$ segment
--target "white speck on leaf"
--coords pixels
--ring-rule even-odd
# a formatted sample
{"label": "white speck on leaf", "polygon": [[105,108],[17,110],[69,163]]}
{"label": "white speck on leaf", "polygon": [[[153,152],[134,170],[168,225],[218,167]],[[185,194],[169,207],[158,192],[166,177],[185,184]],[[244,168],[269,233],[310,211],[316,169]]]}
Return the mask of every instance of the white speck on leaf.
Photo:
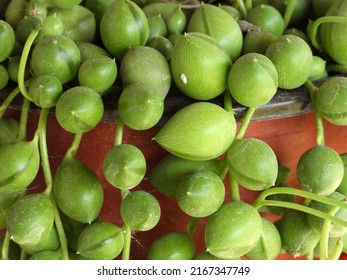
{"label": "white speck on leaf", "polygon": [[187,84],[187,78],[185,74],[183,72],[180,76],[180,78],[183,83],[183,84]]}

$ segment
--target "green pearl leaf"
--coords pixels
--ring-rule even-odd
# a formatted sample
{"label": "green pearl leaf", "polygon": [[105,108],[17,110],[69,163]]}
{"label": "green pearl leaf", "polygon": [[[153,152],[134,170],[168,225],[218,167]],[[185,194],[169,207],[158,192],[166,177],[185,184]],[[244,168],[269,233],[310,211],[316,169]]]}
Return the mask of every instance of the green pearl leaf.
{"label": "green pearl leaf", "polygon": [[161,236],[153,242],[149,250],[148,257],[149,260],[190,260],[193,258],[195,249],[193,241],[190,236],[186,233],[180,232],[171,232]]}
{"label": "green pearl leaf", "polygon": [[30,195],[26,195],[15,202],[9,211],[7,222],[7,228],[11,236],[12,240],[21,245],[33,246],[43,241],[49,234],[53,226],[54,220],[53,206],[49,198],[43,194],[32,194]]}
{"label": "green pearl leaf", "polygon": [[123,248],[124,240],[124,236],[121,228],[111,223],[102,221],[100,222],[95,222],[88,226],[82,231],[78,240],[77,253],[87,259],[98,260],[111,260],[117,257],[120,253]]}
{"label": "green pearl leaf", "polygon": [[261,140],[254,138],[245,138],[236,140],[228,151],[227,154],[227,161],[231,175],[244,187],[251,190],[264,190],[274,185],[277,177],[278,169],[278,165],[276,155],[268,144]]}
{"label": "green pearl leaf", "polygon": [[21,141],[6,145],[0,146],[0,153],[1,157],[0,168],[0,189],[10,191],[23,190],[30,185],[35,178],[38,172],[40,165],[40,156],[38,146],[37,139],[30,141]]}
{"label": "green pearl leaf", "polygon": [[232,201],[234,202],[229,202],[221,206],[218,211],[211,215],[206,225],[205,232],[205,240],[207,251],[218,258],[227,259],[237,258],[244,255],[250,251],[258,242],[262,232],[262,221],[260,215],[253,206],[241,201]]}
{"label": "green pearl leaf", "polygon": [[236,130],[236,124],[234,116],[219,106],[212,103],[204,102],[198,102],[187,106],[179,111],[168,121],[165,124],[154,139],[158,144],[171,153],[177,156],[190,160],[209,160],[217,157],[223,154],[230,146],[235,136]]}
{"label": "green pearl leaf", "polygon": [[66,158],[60,165],[55,175],[53,187],[53,193],[60,209],[68,216],[73,219],[82,223],[90,223],[97,218],[103,204],[103,188],[99,179],[93,171],[79,161],[73,158]]}

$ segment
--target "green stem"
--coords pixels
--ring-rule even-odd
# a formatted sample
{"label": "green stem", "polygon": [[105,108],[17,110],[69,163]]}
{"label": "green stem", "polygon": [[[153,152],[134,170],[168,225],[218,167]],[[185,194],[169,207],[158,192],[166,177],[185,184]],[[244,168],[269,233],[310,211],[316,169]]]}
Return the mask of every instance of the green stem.
{"label": "green stem", "polygon": [[3,102],[0,107],[0,119],[2,118],[9,105],[11,104],[14,99],[19,93],[19,87],[16,87],[6,98]]}
{"label": "green stem", "polygon": [[114,146],[122,144],[123,138],[124,125],[123,121],[119,118],[118,117],[116,129],[114,145],[116,145]]}
{"label": "green stem", "polygon": [[18,71],[18,83],[19,89],[23,96],[26,98],[30,99],[29,95],[26,88],[25,81],[24,83],[26,65],[28,60],[29,54],[34,41],[36,38],[41,28],[41,25],[40,27],[32,31],[27,39],[23,48],[20,60]]}
{"label": "green stem", "polygon": [[66,236],[62,221],[61,219],[59,210],[53,194],[51,194],[50,198],[53,206],[54,214],[54,221],[56,228],[60,244],[60,249],[62,256],[63,260],[69,260],[68,245],[67,237]]}
{"label": "green stem", "polygon": [[[322,260],[328,260],[329,258],[328,248],[330,229],[331,225],[331,221],[329,220],[325,220],[322,227],[320,241],[319,240],[320,258]],[[329,212],[330,215],[334,216],[339,209],[339,207],[333,207]]]}
{"label": "green stem", "polygon": [[306,256],[307,260],[313,260],[314,258],[314,249],[313,249],[309,251]]}
{"label": "green stem", "polygon": [[41,163],[43,171],[46,187],[45,191],[43,193],[48,197],[50,197],[51,191],[52,191],[53,181],[49,160],[47,144],[46,136],[47,126],[47,121],[49,112],[49,108],[43,108],[41,111],[38,128],[39,132],[39,143],[41,159]]}
{"label": "green stem", "polygon": [[27,260],[28,258],[28,253],[24,250],[22,249],[20,253],[20,260]]}
{"label": "green stem", "polygon": [[253,0],[246,0],[245,3],[246,8],[247,10],[251,10],[253,5],[251,4],[253,4],[252,1]]}
{"label": "green stem", "polygon": [[[132,232],[130,227],[125,223],[123,223],[124,243],[123,249],[122,252],[122,260],[129,260],[130,258],[131,240]],[[123,122],[119,117],[117,121],[116,131],[115,135],[114,146],[121,145],[123,140],[124,123]],[[121,197],[123,201],[130,192],[128,190],[121,190]]]}
{"label": "green stem", "polygon": [[[251,107],[249,108],[248,108],[244,117],[242,123],[236,136],[235,139],[241,139],[243,138],[245,134],[256,109],[257,108]],[[233,201],[240,201],[241,199],[240,194],[239,185],[236,179],[235,179],[229,171],[229,179],[232,197]]]}
{"label": "green stem", "polygon": [[261,207],[268,206],[283,207],[299,211],[316,216],[323,219],[327,219],[335,223],[342,225],[342,226],[347,227],[347,221],[342,220],[333,216],[329,214],[312,208],[295,203],[289,202],[270,200],[257,201],[257,203],[252,205],[257,209]]}
{"label": "green stem", "polygon": [[[123,225],[124,241],[124,243],[122,253],[122,260],[129,260],[130,258],[131,240],[131,229],[125,222]],[[128,190],[121,190],[121,195],[123,201],[130,192]]]}
{"label": "green stem", "polygon": [[48,197],[49,197],[52,203],[54,211],[54,219],[60,243],[60,249],[64,260],[68,260],[69,258],[68,251],[67,240],[63,225],[61,219],[57,204],[54,197],[52,193],[53,179],[49,161],[46,137],[47,127],[47,123],[49,112],[49,108],[43,108],[41,111],[38,128],[39,140],[40,153],[41,157],[41,162],[45,180],[46,185],[46,189],[43,193]]}
{"label": "green stem", "polygon": [[247,16],[247,10],[245,4],[243,0],[235,0],[235,2],[241,14],[242,18],[246,18]]}
{"label": "green stem", "polygon": [[228,169],[227,160],[225,157],[224,162],[220,171],[218,175],[221,179],[222,180],[224,180],[228,172]]}
{"label": "green stem", "polygon": [[123,227],[124,239],[124,243],[122,253],[122,260],[129,260],[130,258],[131,240],[131,229],[128,225],[124,223]]}
{"label": "green stem", "polygon": [[347,65],[333,64],[326,66],[326,70],[329,72],[337,72],[341,74],[347,74]]}
{"label": "green stem", "polygon": [[21,111],[20,122],[19,127],[18,140],[25,140],[27,135],[27,124],[29,112],[30,106],[31,101],[26,98],[24,98]]}
{"label": "green stem", "polygon": [[257,108],[251,107],[249,108],[248,108],[244,117],[242,121],[242,123],[236,136],[235,139],[242,139],[244,136],[252,118],[256,109]]}
{"label": "green stem", "polygon": [[200,220],[200,218],[194,217],[193,216],[187,226],[187,231],[190,237],[193,237],[193,234],[195,229],[197,225]]}
{"label": "green stem", "polygon": [[296,4],[297,0],[289,0],[289,1],[286,8],[283,18],[284,22],[284,29],[286,29],[288,27],[289,23],[294,11]]}
{"label": "green stem", "polygon": [[338,238],[338,240],[333,252],[330,257],[329,260],[338,260],[340,257],[342,253],[343,249],[343,242],[341,238]]}
{"label": "green stem", "polygon": [[255,201],[254,200],[253,206],[258,209],[259,207],[258,203],[261,203],[265,200],[267,196],[277,194],[287,194],[301,197],[320,202],[329,205],[339,207],[343,209],[347,209],[347,205],[344,201],[340,201],[332,198],[316,194],[298,189],[293,188],[289,187],[272,187],[260,193]]}
{"label": "green stem", "polygon": [[239,185],[237,181],[229,172],[229,178],[231,190],[232,198],[233,201],[241,201],[240,193],[239,189]]}
{"label": "green stem", "polygon": [[325,17],[321,17],[314,21],[308,34],[312,44],[315,48],[321,51],[323,51],[323,48],[317,40],[317,36],[318,28],[322,23],[338,23],[347,24],[347,17],[337,16],[323,16]]}
{"label": "green stem", "polygon": [[317,88],[311,81],[307,80],[305,83],[305,86],[310,96],[311,101],[315,116],[316,130],[316,141],[317,145],[324,145],[325,142],[324,137],[324,132],[323,117],[322,115],[317,108],[316,103],[316,94],[318,90],[318,86]]}
{"label": "green stem", "polygon": [[6,231],[3,242],[2,249],[2,260],[7,260],[9,259],[9,255],[10,239],[10,235],[9,231]]}
{"label": "green stem", "polygon": [[223,95],[223,100],[224,104],[223,105],[225,110],[231,113],[235,113],[233,112],[232,103],[231,94],[227,91],[225,91]]}
{"label": "green stem", "polygon": [[76,133],[74,136],[73,141],[70,147],[66,153],[65,158],[75,158],[81,142],[83,135],[83,133]]}

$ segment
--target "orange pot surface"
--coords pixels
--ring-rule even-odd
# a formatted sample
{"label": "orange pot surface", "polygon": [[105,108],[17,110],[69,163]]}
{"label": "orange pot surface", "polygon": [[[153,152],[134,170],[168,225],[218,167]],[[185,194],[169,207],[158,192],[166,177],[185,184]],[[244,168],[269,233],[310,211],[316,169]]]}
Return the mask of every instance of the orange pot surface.
{"label": "orange pot surface", "polygon": [[[292,117],[277,119],[251,122],[245,137],[253,137],[258,138],[266,142],[272,147],[278,158],[279,163],[292,168],[292,173],[287,182],[295,187],[299,187],[296,178],[296,165],[301,155],[316,144],[315,133],[315,122],[313,112]],[[120,216],[120,192],[109,184],[104,177],[102,170],[103,159],[108,151],[113,145],[114,142],[116,123],[103,122],[90,132],[84,134],[77,157],[97,174],[101,180],[104,187],[105,201],[100,215],[102,219],[110,221],[120,226],[123,224]],[[158,225],[152,230],[145,232],[135,232],[132,238],[131,259],[146,259],[149,247],[155,239],[166,232],[175,231],[185,231],[190,218],[180,210],[175,200],[164,195],[155,190],[146,179],[136,188],[148,191],[157,198],[161,206],[162,214]],[[144,131],[136,131],[125,127],[123,135],[123,142],[136,145],[144,154],[147,161],[147,175],[167,153],[155,142],[151,140],[160,129],[160,125],[151,129]],[[53,114],[49,116],[47,130],[47,140],[50,159],[53,175],[65,153],[71,144],[74,135],[64,131],[57,122]],[[326,140],[326,145],[332,147],[339,153],[347,153],[347,127],[340,127],[324,122]],[[194,233],[194,237],[197,253],[204,250],[204,227],[207,219],[201,219]],[[40,192],[46,187],[41,172],[29,188],[29,192]],[[28,128],[28,136],[32,136],[37,126],[38,113],[30,113]],[[251,203],[257,196],[257,192],[247,190],[241,187],[241,198],[245,201]],[[7,112],[7,116],[19,117],[19,112],[12,109]],[[228,183],[226,179],[226,201],[231,199]],[[288,254],[282,254],[277,259],[293,259]],[[268,216],[272,220],[276,220],[276,216]]]}

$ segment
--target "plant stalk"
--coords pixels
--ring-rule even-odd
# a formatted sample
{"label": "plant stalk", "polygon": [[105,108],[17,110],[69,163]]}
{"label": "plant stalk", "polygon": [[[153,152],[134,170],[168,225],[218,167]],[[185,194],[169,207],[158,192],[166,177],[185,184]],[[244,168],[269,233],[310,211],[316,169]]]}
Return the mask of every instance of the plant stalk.
{"label": "plant stalk", "polygon": [[19,141],[23,141],[26,140],[27,134],[27,124],[30,106],[31,102],[29,99],[25,98],[24,98],[22,106],[20,119],[19,128],[18,139]]}
{"label": "plant stalk", "polygon": [[75,158],[81,142],[83,135],[83,133],[76,133],[74,136],[73,141],[70,147],[66,153],[65,158]]}
{"label": "plant stalk", "polygon": [[10,239],[10,235],[9,231],[6,231],[3,242],[2,249],[2,260],[7,260],[9,259],[9,255]]}
{"label": "plant stalk", "polygon": [[235,139],[242,139],[244,136],[248,127],[255,112],[256,108],[255,107],[251,107],[249,108],[248,108],[244,117],[242,121],[242,123],[236,136]]}
{"label": "plant stalk", "polygon": [[317,108],[316,103],[316,94],[318,90],[318,86],[317,88],[311,81],[308,80],[305,82],[305,86],[310,96],[311,101],[315,116],[316,130],[316,141],[317,145],[321,145],[323,146],[325,142],[324,138],[324,132],[323,117],[322,115]]}
{"label": "plant stalk", "polygon": [[20,91],[24,97],[29,99],[30,100],[29,94],[28,94],[24,80],[25,76],[25,71],[30,51],[35,39],[39,33],[41,29],[41,25],[40,27],[32,31],[28,37],[23,48],[19,64],[18,73],[18,86]]}
{"label": "plant stalk", "polygon": [[326,23],[338,23],[347,24],[347,18],[342,16],[324,16],[315,20],[312,25],[308,35],[312,44],[317,50],[322,51],[323,51],[323,47],[321,45],[317,40],[317,36],[318,28],[321,24]]}
{"label": "plant stalk", "polygon": [[3,102],[0,107],[0,119],[2,118],[8,107],[12,102],[16,96],[20,93],[19,87],[14,88],[12,91],[6,98]]}
{"label": "plant stalk", "polygon": [[254,200],[253,206],[258,209],[259,208],[258,203],[260,203],[265,200],[267,196],[277,194],[288,194],[305,198],[312,200],[313,200],[329,205],[339,207],[343,209],[347,209],[347,205],[345,202],[341,201],[328,197],[301,190],[289,187],[272,187],[260,193],[255,201]]}
{"label": "plant stalk", "polygon": [[284,22],[284,28],[285,30],[288,26],[294,11],[297,0],[289,0],[288,4],[287,4],[283,18]]}
{"label": "plant stalk", "polygon": [[[325,220],[322,227],[320,241],[319,240],[320,258],[322,260],[328,260],[329,258],[328,245],[329,241],[329,237],[331,225],[331,221],[329,220]],[[339,207],[333,207],[329,212],[330,215],[334,216],[337,212],[339,209]]]}

